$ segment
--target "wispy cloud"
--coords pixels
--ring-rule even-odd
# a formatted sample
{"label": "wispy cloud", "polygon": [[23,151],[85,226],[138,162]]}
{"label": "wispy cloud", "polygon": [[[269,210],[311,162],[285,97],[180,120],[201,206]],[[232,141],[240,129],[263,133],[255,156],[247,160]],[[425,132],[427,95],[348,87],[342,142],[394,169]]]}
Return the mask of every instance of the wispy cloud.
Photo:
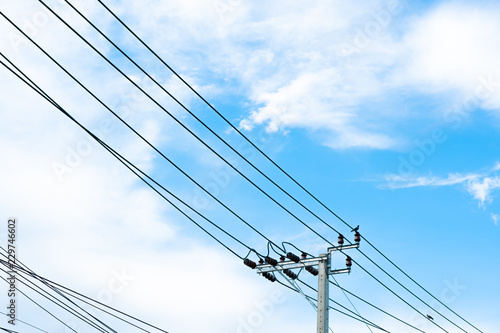
{"label": "wispy cloud", "polygon": [[491,213],[491,217],[495,226],[498,226],[500,219],[500,215],[493,213]]}
{"label": "wispy cloud", "polygon": [[385,182],[382,186],[382,188],[393,189],[398,189],[416,187],[436,187],[445,186],[462,185],[473,198],[478,201],[481,206],[484,206],[484,204],[492,201],[494,191],[500,188],[500,179],[495,172],[499,170],[499,165],[498,161],[495,165],[484,172],[470,173],[465,174],[457,173],[451,173],[444,177],[433,176],[403,177],[399,175],[393,174],[386,175],[384,180]]}

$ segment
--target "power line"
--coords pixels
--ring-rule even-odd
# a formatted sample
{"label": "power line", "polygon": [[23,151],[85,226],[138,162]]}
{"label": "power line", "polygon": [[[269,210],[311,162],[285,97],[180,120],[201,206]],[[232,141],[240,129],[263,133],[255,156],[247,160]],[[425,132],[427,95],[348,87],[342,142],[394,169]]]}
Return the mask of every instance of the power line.
{"label": "power line", "polygon": [[[237,133],[280,171],[314,200],[348,227],[352,230],[352,226],[350,225],[343,219],[319,199],[308,190],[300,183],[280,166],[234,125],[210,103],[195,89],[186,81],[170,66],[122,20],[107,6],[100,0],[96,0],[123,26],[128,31],[149,51],[166,67],[212,110],[221,118]],[[425,292],[451,312],[478,331],[482,333],[482,331],[468,321],[431,293],[425,288],[411,277],[370,242],[362,235],[361,236],[368,244],[388,261],[403,274]]]}

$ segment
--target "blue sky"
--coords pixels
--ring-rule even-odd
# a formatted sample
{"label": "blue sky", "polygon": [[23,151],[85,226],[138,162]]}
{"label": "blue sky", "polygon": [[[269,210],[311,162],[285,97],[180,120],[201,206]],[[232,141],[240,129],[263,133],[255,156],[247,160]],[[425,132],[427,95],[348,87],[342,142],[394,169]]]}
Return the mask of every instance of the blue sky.
{"label": "blue sky", "polygon": [[[105,1],[118,15],[229,120],[294,177],[351,225],[360,225],[363,235],[433,294],[485,332],[495,332],[500,314],[498,279],[500,208],[498,200],[500,184],[499,134],[500,80],[499,4],[489,1],[380,1],[322,2],[276,1],[264,4],[238,0],[143,1],[132,4],[117,1]],[[2,220],[15,215],[20,221],[18,243],[20,259],[38,273],[97,298],[107,293],[115,275],[125,272],[131,278],[106,302],[173,332],[258,332],[315,330],[316,313],[303,298],[258,276],[162,200],[54,108],[2,68],[0,142],[4,158],[0,164]],[[275,242],[289,241],[313,254],[323,253],[328,246],[233,172],[109,66],[35,0],[3,4],[0,9],[135,128],[220,199]],[[168,188],[249,245],[265,253],[266,242],[213,201],[133,135],[85,92],[2,19],[1,52],[23,69],[69,112]],[[299,189],[259,155],[114,21],[96,1],[71,1],[132,56],[166,88],[259,168],[341,232],[349,235],[349,230]],[[104,41],[62,1],[46,2],[156,99],[264,189],[333,242],[338,237],[279,192],[205,130]],[[342,286],[427,332],[439,332],[354,265],[352,274],[336,277]],[[65,332],[59,323],[51,321],[26,300],[21,300],[19,318],[54,332]],[[398,287],[357,253],[352,256],[424,313],[434,313]],[[361,314],[392,331],[406,331],[399,324],[353,300]],[[368,328],[332,311],[332,330],[366,332]],[[366,253],[428,302],[433,302],[364,243]],[[350,308],[345,296],[332,287],[330,296]],[[244,257],[245,249],[218,233],[222,239]],[[435,315],[437,321],[452,332],[457,329]],[[261,304],[272,304],[272,311],[263,311]],[[256,315],[263,321],[249,324]],[[469,326],[447,313],[463,327]]]}

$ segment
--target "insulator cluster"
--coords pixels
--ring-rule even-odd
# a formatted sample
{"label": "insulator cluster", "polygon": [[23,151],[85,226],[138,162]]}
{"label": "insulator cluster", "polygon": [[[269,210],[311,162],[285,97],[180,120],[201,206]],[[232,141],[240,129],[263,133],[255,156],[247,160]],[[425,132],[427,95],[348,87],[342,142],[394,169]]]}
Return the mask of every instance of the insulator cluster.
{"label": "insulator cluster", "polygon": [[346,259],[346,265],[349,269],[352,265],[352,260],[350,256],[347,256]]}
{"label": "insulator cluster", "polygon": [[262,275],[264,277],[270,281],[275,283],[276,279],[274,275],[268,272],[263,272]]}
{"label": "insulator cluster", "polygon": [[318,270],[312,266],[306,266],[305,269],[307,271],[313,275],[313,276],[317,276],[318,274]]}
{"label": "insulator cluster", "polygon": [[275,266],[279,263],[278,262],[277,260],[272,258],[268,256],[266,258],[265,256],[265,261],[268,265],[269,264],[273,266]]}
{"label": "insulator cluster", "polygon": [[258,264],[253,261],[247,258],[244,259],[244,264],[249,267],[253,269],[255,269],[257,265]]}
{"label": "insulator cluster", "polygon": [[299,256],[296,255],[290,252],[288,252],[286,256],[286,257],[292,261],[296,262],[294,263],[299,263],[300,261],[300,260]]}
{"label": "insulator cluster", "polygon": [[289,277],[294,280],[298,278],[298,275],[293,272],[289,269],[284,269],[283,272],[285,274]]}

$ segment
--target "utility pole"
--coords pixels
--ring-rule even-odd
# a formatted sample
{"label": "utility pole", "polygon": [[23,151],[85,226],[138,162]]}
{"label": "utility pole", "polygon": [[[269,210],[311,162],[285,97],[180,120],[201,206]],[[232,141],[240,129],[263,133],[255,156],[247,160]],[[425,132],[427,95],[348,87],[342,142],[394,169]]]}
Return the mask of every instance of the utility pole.
{"label": "utility pole", "polygon": [[318,264],[318,287],[317,320],[317,333],[328,333],[329,325],[329,278],[328,273],[330,269],[330,254],[322,254],[319,256],[320,260]]}
{"label": "utility pole", "polygon": [[[338,274],[350,273],[352,264],[352,260],[348,255],[346,258],[346,268],[331,270],[331,257],[334,252],[347,250],[359,247],[360,234],[356,231],[354,244],[343,246],[344,238],[341,234],[338,240],[339,246],[329,247],[326,254],[321,254],[319,257],[307,258],[307,254],[303,253],[301,257],[289,252],[286,254],[287,261],[283,255],[279,261],[268,256],[264,260],[260,259],[259,264],[247,259],[244,260],[245,265],[257,270],[257,272],[272,282],[277,280],[271,272],[281,271],[293,280],[297,279],[298,275],[291,271],[292,269],[303,268],[310,273],[318,277],[317,333],[328,333],[329,329],[329,275]],[[318,265],[318,270],[313,267]]]}

